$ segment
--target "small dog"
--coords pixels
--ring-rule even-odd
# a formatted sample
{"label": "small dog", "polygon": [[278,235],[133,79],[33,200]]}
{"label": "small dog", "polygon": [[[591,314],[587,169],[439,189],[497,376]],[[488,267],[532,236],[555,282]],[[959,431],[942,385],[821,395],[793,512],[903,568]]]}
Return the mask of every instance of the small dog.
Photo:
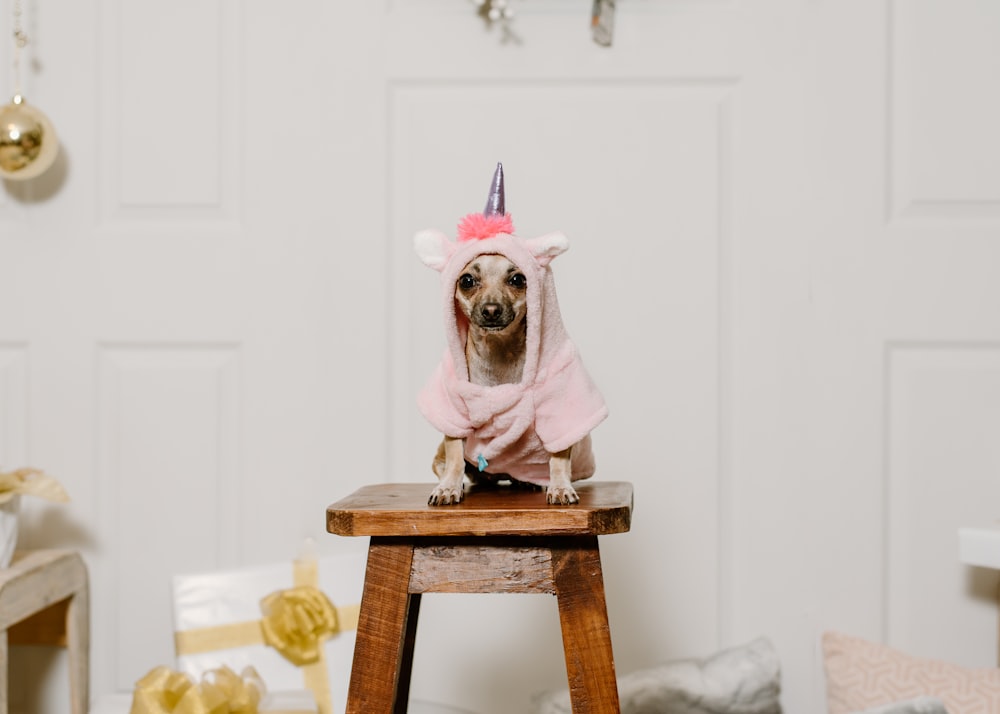
{"label": "small dog", "polygon": [[444,437],[431,466],[439,481],[428,499],[430,506],[457,504],[463,500],[466,475],[473,483],[507,481],[546,489],[546,501],[551,504],[574,504],[580,500],[570,481],[589,478],[595,471],[590,433],[609,412],[562,323],[550,262],[569,248],[568,239],[558,231],[527,239],[517,236],[505,205],[502,165],[497,166],[484,212],[466,215],[458,226],[457,240],[430,228],[414,235],[414,248],[423,263],[441,274],[440,286],[447,347],[443,358],[418,396],[420,411]]}
{"label": "small dog", "polygon": [[[465,266],[455,286],[455,304],[470,322],[464,350],[471,383],[486,386],[517,383],[521,381],[524,364],[527,333],[526,278],[517,266],[502,255],[487,254],[478,256]],[[431,468],[440,480],[427,501],[431,505],[447,505],[461,502],[464,495],[463,483],[467,470],[462,440],[446,436],[438,448]],[[550,455],[546,501],[551,504],[574,504],[579,500],[571,481],[571,454],[573,446]],[[475,469],[469,469],[470,479],[476,480]]]}

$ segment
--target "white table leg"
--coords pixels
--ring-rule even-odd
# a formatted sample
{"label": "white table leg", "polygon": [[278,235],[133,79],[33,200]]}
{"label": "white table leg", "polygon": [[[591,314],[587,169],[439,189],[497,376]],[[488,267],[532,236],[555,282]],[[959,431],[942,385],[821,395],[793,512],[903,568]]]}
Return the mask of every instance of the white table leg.
{"label": "white table leg", "polygon": [[89,593],[86,583],[83,588],[78,591],[70,599],[66,617],[67,645],[69,660],[70,694],[73,714],[87,714],[89,703],[89,652],[90,644],[89,621]]}

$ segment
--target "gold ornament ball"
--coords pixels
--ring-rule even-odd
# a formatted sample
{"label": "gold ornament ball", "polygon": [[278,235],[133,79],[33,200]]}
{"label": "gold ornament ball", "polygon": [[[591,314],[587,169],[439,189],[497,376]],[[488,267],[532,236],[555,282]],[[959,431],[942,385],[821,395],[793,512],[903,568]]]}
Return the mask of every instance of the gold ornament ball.
{"label": "gold ornament ball", "polygon": [[0,108],[0,176],[9,180],[24,180],[36,177],[49,168],[54,162],[58,152],[58,140],[51,122],[41,111],[25,103],[21,96],[15,96],[12,102]]}

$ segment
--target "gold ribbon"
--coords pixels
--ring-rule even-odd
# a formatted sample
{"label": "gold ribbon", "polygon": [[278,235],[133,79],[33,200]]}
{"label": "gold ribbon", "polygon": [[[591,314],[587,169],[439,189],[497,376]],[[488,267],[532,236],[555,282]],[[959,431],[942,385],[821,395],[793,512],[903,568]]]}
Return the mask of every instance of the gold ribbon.
{"label": "gold ribbon", "polygon": [[11,472],[0,472],[0,504],[6,503],[16,495],[30,495],[57,502],[69,502],[69,497],[63,486],[54,478],[37,469],[31,468],[22,468]]}
{"label": "gold ribbon", "polygon": [[[318,704],[320,714],[333,714],[332,698],[326,666],[325,649],[320,645],[316,646],[315,660],[303,666],[303,674],[306,686],[314,693]],[[310,587],[319,592],[316,588],[318,581],[318,564],[315,558],[309,559],[298,559],[294,562],[293,571],[293,581],[296,588],[303,588]],[[265,604],[261,607],[267,612],[266,604],[269,598],[265,598]],[[329,606],[329,601],[323,594],[323,598]],[[335,616],[334,627],[338,623]],[[266,632],[263,627],[261,631]]]}
{"label": "gold ribbon", "polygon": [[261,631],[266,644],[276,649],[288,660],[297,666],[315,663],[321,658],[322,641],[338,632],[337,612],[327,596],[316,588],[309,586],[300,586],[272,593],[263,599],[261,606],[264,616],[260,622]]}
{"label": "gold ribbon", "polygon": [[226,666],[206,672],[199,684],[195,684],[189,676],[161,666],[153,669],[136,683],[130,714],[258,714],[260,701],[264,691],[264,685],[256,671],[251,667],[245,668],[240,676]]}
{"label": "gold ribbon", "polygon": [[324,593],[318,589],[318,562],[314,559],[294,560],[293,587],[270,594],[261,601],[263,619],[175,632],[175,650],[177,655],[192,655],[216,650],[263,644],[273,647],[289,661],[302,669],[306,686],[316,698],[320,714],[333,714],[332,703],[323,642],[338,632],[357,628],[360,606],[335,607]]}

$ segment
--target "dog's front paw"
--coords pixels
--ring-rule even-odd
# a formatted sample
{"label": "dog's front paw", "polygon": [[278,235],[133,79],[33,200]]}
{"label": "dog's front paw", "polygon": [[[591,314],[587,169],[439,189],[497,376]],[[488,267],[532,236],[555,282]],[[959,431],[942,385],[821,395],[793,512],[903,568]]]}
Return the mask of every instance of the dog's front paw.
{"label": "dog's front paw", "polygon": [[436,506],[449,505],[454,505],[460,503],[464,497],[464,491],[463,484],[459,483],[457,486],[448,486],[441,483],[433,489],[428,500],[428,505]]}
{"label": "dog's front paw", "polygon": [[547,489],[546,494],[546,499],[548,504],[557,505],[571,505],[579,502],[579,497],[571,485],[560,485],[550,484]]}

